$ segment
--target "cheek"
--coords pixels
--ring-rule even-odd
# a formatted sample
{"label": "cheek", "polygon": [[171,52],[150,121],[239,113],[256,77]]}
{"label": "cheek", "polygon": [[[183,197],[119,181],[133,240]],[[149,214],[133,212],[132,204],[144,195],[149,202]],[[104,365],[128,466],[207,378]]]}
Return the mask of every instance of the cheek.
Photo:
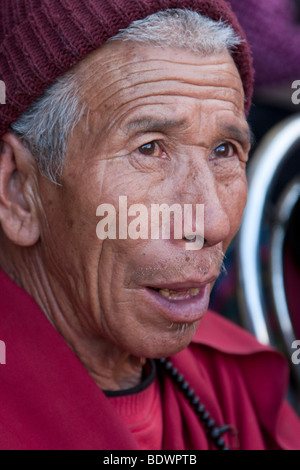
{"label": "cheek", "polygon": [[232,239],[236,234],[240,227],[242,220],[243,215],[247,200],[247,185],[246,178],[242,177],[237,180],[226,187],[223,188],[223,206],[228,216],[230,223],[230,240],[226,241],[226,249]]}

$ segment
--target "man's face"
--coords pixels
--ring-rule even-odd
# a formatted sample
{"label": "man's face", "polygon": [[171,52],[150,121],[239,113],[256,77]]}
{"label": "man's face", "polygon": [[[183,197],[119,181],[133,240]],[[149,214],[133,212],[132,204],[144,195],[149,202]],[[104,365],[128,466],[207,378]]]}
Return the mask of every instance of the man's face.
{"label": "man's face", "polygon": [[[240,224],[246,200],[245,168],[249,146],[249,131],[244,115],[244,97],[242,85],[236,66],[227,52],[207,57],[176,48],[161,48],[117,42],[105,46],[89,56],[75,70],[82,84],[81,94],[89,109],[69,140],[61,188],[40,178],[40,187],[44,216],[41,212],[43,259],[55,285],[57,299],[68,298],[69,305],[64,311],[72,310],[73,319],[67,319],[85,335],[138,356],[155,357],[177,353],[190,342],[196,327],[208,308],[210,290],[220,271],[220,252],[226,250]],[[200,251],[186,251],[186,240],[170,239],[112,239],[100,240],[95,233],[97,224],[96,209],[101,204],[112,204],[116,209],[118,218],[119,196],[127,196],[128,206],[141,203],[148,208],[153,204],[204,204],[204,245]]]}

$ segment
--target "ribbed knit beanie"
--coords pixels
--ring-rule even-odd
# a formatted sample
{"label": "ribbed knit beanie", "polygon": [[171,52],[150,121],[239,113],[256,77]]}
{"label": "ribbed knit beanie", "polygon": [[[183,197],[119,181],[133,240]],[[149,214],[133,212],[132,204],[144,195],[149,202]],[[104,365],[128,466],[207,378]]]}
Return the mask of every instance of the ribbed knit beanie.
{"label": "ribbed knit beanie", "polygon": [[[44,89],[53,84],[57,77],[61,76],[90,52],[98,48],[108,39],[113,36],[122,28],[126,28],[135,20],[144,18],[153,13],[171,8],[189,8],[215,20],[221,19],[230,24],[241,38],[245,39],[244,33],[230,7],[224,0],[0,0],[0,79],[6,84],[6,104],[0,105],[0,136],[4,134],[12,123],[41,95]],[[246,99],[246,113],[250,109],[253,81],[252,57],[246,39],[237,48],[233,56],[243,83]]]}

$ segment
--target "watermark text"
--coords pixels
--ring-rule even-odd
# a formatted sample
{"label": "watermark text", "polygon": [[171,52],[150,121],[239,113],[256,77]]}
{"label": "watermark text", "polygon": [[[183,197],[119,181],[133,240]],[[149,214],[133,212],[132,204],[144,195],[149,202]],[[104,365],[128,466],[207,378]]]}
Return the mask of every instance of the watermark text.
{"label": "watermark text", "polygon": [[5,81],[0,80],[0,104],[6,104],[6,86],[4,82]]}
{"label": "watermark text", "polygon": [[104,465],[123,465],[128,466],[132,468],[141,466],[150,465],[193,465],[197,464],[197,456],[194,454],[181,454],[177,453],[167,453],[145,454],[140,454],[137,456],[122,456],[118,455],[110,454],[104,457],[103,462]]}
{"label": "watermark text", "polygon": [[295,80],[292,84],[292,89],[296,89],[295,90],[292,94],[292,103],[296,105],[299,105],[300,103],[300,80]]}
{"label": "watermark text", "polygon": [[6,364],[6,347],[5,342],[0,340],[0,365],[2,364]]}
{"label": "watermark text", "polygon": [[300,364],[300,340],[297,340],[293,341],[291,348],[296,350],[292,353],[291,359],[293,363],[293,364],[298,365]]}
{"label": "watermark text", "polygon": [[97,207],[96,215],[103,218],[98,223],[96,229],[97,237],[102,240],[109,239],[117,239],[124,240],[129,238],[133,240],[144,239],[150,239],[154,240],[163,239],[173,239],[177,240],[182,239],[186,239],[185,250],[199,250],[203,247],[204,241],[204,204],[173,204],[170,206],[164,203],[160,204],[154,203],[148,207],[142,204],[135,204],[128,206],[127,196],[119,196],[119,204],[116,209],[112,204],[102,204]]}

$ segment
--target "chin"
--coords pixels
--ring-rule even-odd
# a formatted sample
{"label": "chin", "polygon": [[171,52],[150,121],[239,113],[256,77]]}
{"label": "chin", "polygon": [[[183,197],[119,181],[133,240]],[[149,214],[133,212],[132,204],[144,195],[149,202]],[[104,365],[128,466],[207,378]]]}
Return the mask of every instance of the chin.
{"label": "chin", "polygon": [[199,322],[192,323],[171,324],[163,334],[156,335],[154,339],[152,335],[146,336],[142,346],[143,352],[138,356],[151,358],[155,359],[172,356],[182,351],[190,344],[197,329]]}

